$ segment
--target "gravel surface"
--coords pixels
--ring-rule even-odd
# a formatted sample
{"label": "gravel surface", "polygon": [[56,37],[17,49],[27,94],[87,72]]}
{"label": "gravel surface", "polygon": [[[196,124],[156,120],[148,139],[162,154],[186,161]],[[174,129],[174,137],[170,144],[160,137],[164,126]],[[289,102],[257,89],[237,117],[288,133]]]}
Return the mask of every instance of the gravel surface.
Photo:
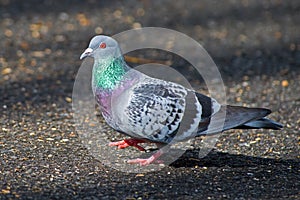
{"label": "gravel surface", "polygon": [[[147,0],[133,1],[98,1],[94,0],[52,1],[34,1],[0,0],[0,94],[0,199],[186,199],[300,199],[300,148],[300,125],[300,35],[300,2],[276,0],[272,1],[234,1],[151,1]],[[78,58],[87,45],[90,38],[96,34],[112,35],[128,29],[148,26],[154,26],[170,28],[184,33],[200,42],[210,54],[219,68],[226,86],[227,103],[235,105],[268,107],[274,111],[270,117],[283,123],[285,127],[282,131],[262,130],[236,130],[223,133],[213,151],[204,158],[199,160],[197,146],[187,151],[179,160],[157,172],[132,174],[118,171],[104,165],[91,155],[76,132],[72,116],[72,90],[76,74],[81,62]],[[185,62],[168,55],[175,68]],[[165,59],[163,53],[149,59]],[[147,58],[147,54],[136,52],[137,56]],[[109,129],[103,129],[102,133],[113,132]]]}

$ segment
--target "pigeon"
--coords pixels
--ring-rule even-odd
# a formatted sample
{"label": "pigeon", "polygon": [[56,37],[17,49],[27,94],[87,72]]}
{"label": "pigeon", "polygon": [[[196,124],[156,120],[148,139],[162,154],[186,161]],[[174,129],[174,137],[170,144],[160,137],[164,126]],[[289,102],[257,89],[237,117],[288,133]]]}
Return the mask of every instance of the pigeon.
{"label": "pigeon", "polygon": [[108,143],[111,146],[116,146],[121,149],[131,146],[135,147],[142,152],[146,150],[139,144],[144,143],[153,143],[160,147],[158,151],[148,158],[144,159],[138,158],[126,162],[133,164],[148,165],[155,162],[164,152],[163,147],[175,141],[184,141],[196,137],[204,135],[215,134],[208,131],[213,117],[220,112],[226,111],[226,115],[223,127],[221,131],[225,131],[231,129],[256,129],[261,128],[278,130],[283,127],[281,124],[265,117],[271,113],[270,109],[260,108],[251,108],[238,106],[222,105],[212,98],[176,83],[150,77],[130,67],[126,62],[117,41],[109,36],[101,35],[97,35],[92,38],[87,49],[80,56],[81,60],[87,57],[92,57],[94,61],[92,72],[92,90],[96,101],[99,106],[101,113],[107,124],[115,130],[130,137],[121,141]]}

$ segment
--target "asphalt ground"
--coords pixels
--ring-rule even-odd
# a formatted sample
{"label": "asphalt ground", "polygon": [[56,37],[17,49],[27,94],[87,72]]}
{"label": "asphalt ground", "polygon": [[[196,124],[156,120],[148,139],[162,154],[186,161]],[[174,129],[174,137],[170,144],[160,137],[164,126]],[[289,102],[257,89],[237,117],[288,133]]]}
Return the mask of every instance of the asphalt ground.
{"label": "asphalt ground", "polygon": [[[300,1],[294,1],[179,1],[78,1],[34,1],[0,0],[0,74],[0,199],[203,199],[300,199],[300,171],[299,166],[300,80]],[[125,30],[149,26],[164,27],[182,32],[198,41],[209,53],[219,68],[226,87],[227,104],[236,105],[266,107],[272,110],[271,118],[285,124],[281,131],[265,130],[234,130],[223,133],[212,151],[202,159],[198,158],[199,147],[195,146],[187,151],[180,159],[156,172],[142,173],[125,173],[104,165],[99,158],[95,158],[83,143],[74,126],[72,106],[72,91],[77,71],[81,64],[79,57],[93,35],[98,34],[113,35]],[[132,55],[145,59],[162,60],[170,60],[172,66],[183,71],[196,86],[199,82],[188,70],[184,70],[185,62],[173,56],[159,53],[136,52]],[[100,132],[110,135],[115,133],[107,127]],[[127,148],[128,155],[133,150]]]}

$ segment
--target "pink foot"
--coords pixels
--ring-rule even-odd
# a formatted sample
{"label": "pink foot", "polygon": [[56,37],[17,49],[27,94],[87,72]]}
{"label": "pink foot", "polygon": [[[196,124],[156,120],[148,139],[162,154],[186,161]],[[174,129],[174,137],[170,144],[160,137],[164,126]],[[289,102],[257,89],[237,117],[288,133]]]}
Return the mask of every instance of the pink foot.
{"label": "pink foot", "polygon": [[143,159],[139,158],[131,160],[126,161],[130,164],[140,164],[142,166],[146,166],[154,162],[162,163],[162,161],[161,160],[157,160],[157,158],[159,158],[162,154],[163,153],[159,150],[147,159]]}
{"label": "pink foot", "polygon": [[111,142],[110,141],[109,146],[118,146],[119,149],[123,149],[129,147],[129,146],[133,146],[137,148],[141,151],[145,151],[145,149],[141,146],[137,144],[142,143],[143,143],[147,142],[141,139],[126,139],[121,141],[115,142]]}

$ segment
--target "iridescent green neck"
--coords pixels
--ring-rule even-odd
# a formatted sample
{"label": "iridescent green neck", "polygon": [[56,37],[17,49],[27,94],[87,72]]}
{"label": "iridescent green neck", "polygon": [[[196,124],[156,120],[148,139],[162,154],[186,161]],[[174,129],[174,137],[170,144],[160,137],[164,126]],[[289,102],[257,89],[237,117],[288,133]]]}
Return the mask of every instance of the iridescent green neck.
{"label": "iridescent green neck", "polygon": [[128,69],[127,68],[126,64],[122,57],[118,58],[114,58],[100,59],[101,60],[95,59],[95,63],[93,69],[93,78],[92,83],[94,88],[95,87],[101,89],[105,89],[110,90],[114,89],[116,85],[120,82],[123,77]]}

